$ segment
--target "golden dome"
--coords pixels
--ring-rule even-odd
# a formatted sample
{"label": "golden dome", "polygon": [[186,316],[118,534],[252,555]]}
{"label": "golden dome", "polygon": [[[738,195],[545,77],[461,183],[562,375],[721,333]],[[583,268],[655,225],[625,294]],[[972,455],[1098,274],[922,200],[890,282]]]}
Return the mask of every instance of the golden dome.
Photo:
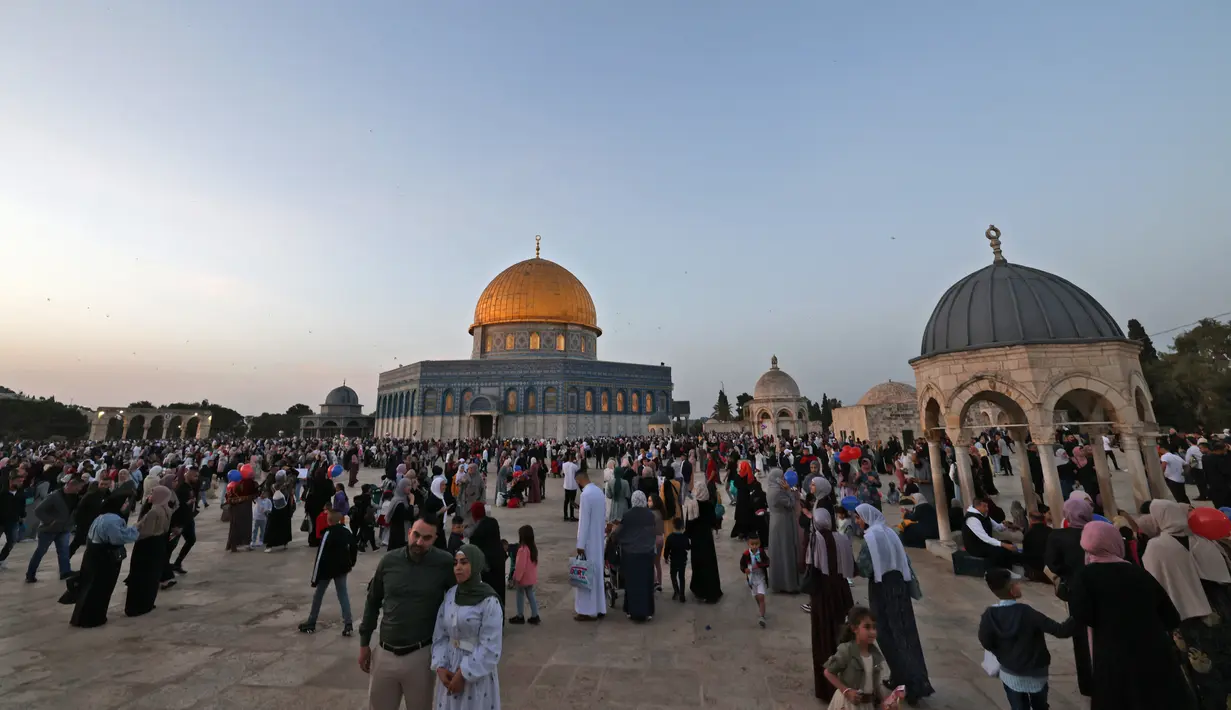
{"label": "golden dome", "polygon": [[493,279],[482,292],[475,309],[474,320],[469,330],[473,334],[475,327],[505,323],[557,323],[583,326],[601,335],[592,298],[582,283],[569,271],[556,263],[537,257],[509,266]]}

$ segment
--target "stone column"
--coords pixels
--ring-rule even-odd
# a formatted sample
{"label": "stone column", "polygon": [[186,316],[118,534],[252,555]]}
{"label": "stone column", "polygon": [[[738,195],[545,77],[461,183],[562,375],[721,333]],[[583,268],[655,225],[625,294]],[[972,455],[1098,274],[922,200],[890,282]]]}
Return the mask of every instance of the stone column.
{"label": "stone column", "polygon": [[943,542],[948,542],[951,538],[948,513],[949,503],[945,494],[945,473],[943,469],[943,457],[942,450],[938,442],[928,439],[928,447],[933,489],[934,506],[936,511],[939,534],[939,539]]}
{"label": "stone column", "polygon": [[1052,516],[1053,527],[1060,528],[1063,521],[1063,498],[1058,471],[1055,464],[1053,444],[1054,433],[1044,429],[1032,432],[1032,439],[1039,444],[1039,456],[1044,476],[1044,498]]}
{"label": "stone column", "polygon": [[1143,447],[1142,455],[1144,459],[1147,476],[1153,498],[1158,499],[1175,500],[1166,485],[1161,465],[1160,457],[1157,452],[1158,441],[1157,436],[1149,435],[1142,435],[1141,440]]}
{"label": "stone column", "polygon": [[1121,432],[1121,439],[1125,461],[1125,466],[1130,475],[1132,483],[1135,506],[1135,510],[1139,510],[1142,504],[1153,498],[1142,457],[1139,438],[1134,433]]}
{"label": "stone column", "polygon": [[1038,510],[1038,496],[1034,487],[1027,454],[1025,441],[1014,441],[1013,451],[1010,457],[1012,464],[1020,479],[1023,491],[1023,504],[1029,514]]}
{"label": "stone column", "polygon": [[146,417],[143,430],[142,439],[149,439],[149,434],[150,428],[152,424],[152,418]]}
{"label": "stone column", "polygon": [[[959,475],[959,485],[963,506],[969,507],[973,504],[975,496],[973,483],[972,466],[968,450],[968,442],[961,436],[961,430],[951,430],[947,432],[955,450],[955,457]],[[949,505],[945,504],[946,511]]]}
{"label": "stone column", "polygon": [[1110,519],[1119,514],[1118,504],[1115,499],[1108,459],[1104,454],[1101,444],[1101,436],[1096,432],[1091,431],[1091,442],[1098,441],[1097,445],[1092,443],[1091,447],[1093,452],[1091,456],[1094,462],[1104,516]]}

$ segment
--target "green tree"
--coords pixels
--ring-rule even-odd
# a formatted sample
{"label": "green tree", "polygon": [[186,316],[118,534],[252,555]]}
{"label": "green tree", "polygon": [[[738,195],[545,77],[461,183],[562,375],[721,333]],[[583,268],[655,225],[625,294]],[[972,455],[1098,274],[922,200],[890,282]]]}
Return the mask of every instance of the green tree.
{"label": "green tree", "polygon": [[312,415],[314,412],[309,406],[301,403],[297,403],[286,410],[286,415],[296,417]]}
{"label": "green tree", "polygon": [[69,440],[81,439],[87,435],[89,428],[89,421],[83,413],[74,407],[60,404],[53,397],[32,399],[0,399],[0,440],[27,439],[46,439],[52,437],[63,437]]}
{"label": "green tree", "polygon": [[136,402],[130,403],[129,408],[147,408],[151,409],[155,408],[153,404],[148,401],[143,400]]}
{"label": "green tree", "polygon": [[732,413],[730,403],[724,389],[720,389],[718,396],[717,402],[713,410],[713,415],[714,419],[724,422],[731,420]]}
{"label": "green tree", "polygon": [[832,400],[828,398],[827,393],[823,393],[820,409],[819,420],[823,429],[827,431],[831,429],[833,421],[833,416],[832,412],[833,408]]}
{"label": "green tree", "polygon": [[1159,356],[1151,339],[1140,322],[1135,319],[1128,320],[1128,338],[1138,341],[1142,344],[1142,349],[1140,355],[1140,360],[1144,363],[1157,361]]}
{"label": "green tree", "polygon": [[817,402],[809,400],[808,405],[808,417],[809,421],[821,421],[822,417],[822,410],[820,404]]}
{"label": "green tree", "polygon": [[1201,424],[1220,426],[1231,419],[1231,324],[1205,318],[1193,328],[1175,338],[1172,351],[1160,353],[1154,362],[1143,359],[1142,367],[1152,394],[1154,412],[1160,424],[1190,430]]}
{"label": "green tree", "polygon": [[754,398],[745,392],[737,396],[736,400],[737,406],[736,417],[739,421],[744,419],[749,415],[744,406]]}

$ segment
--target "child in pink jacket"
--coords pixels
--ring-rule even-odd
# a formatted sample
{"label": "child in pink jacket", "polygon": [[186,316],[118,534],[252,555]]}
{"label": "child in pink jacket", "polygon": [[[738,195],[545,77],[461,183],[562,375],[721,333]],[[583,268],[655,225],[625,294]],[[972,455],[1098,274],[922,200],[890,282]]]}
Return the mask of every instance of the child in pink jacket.
{"label": "child in pink jacket", "polygon": [[[538,554],[534,539],[534,532],[531,526],[527,525],[519,529],[519,543],[512,576],[512,580],[516,590],[517,615],[509,620],[509,624],[520,624],[529,623],[537,626],[540,622],[534,587],[537,581]],[[525,598],[528,598],[532,615],[528,620],[523,615]]]}

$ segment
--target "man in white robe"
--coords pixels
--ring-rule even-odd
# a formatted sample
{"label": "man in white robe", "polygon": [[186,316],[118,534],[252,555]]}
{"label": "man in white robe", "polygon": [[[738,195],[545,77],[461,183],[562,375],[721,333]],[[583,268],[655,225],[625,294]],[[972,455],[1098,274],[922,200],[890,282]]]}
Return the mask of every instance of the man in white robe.
{"label": "man in white robe", "polygon": [[605,496],[601,488],[591,482],[587,472],[579,471],[574,477],[581,491],[579,498],[579,517],[576,548],[578,557],[584,556],[591,564],[594,577],[590,590],[575,589],[575,619],[579,621],[592,621],[607,614],[607,608],[603,577],[604,562]]}

